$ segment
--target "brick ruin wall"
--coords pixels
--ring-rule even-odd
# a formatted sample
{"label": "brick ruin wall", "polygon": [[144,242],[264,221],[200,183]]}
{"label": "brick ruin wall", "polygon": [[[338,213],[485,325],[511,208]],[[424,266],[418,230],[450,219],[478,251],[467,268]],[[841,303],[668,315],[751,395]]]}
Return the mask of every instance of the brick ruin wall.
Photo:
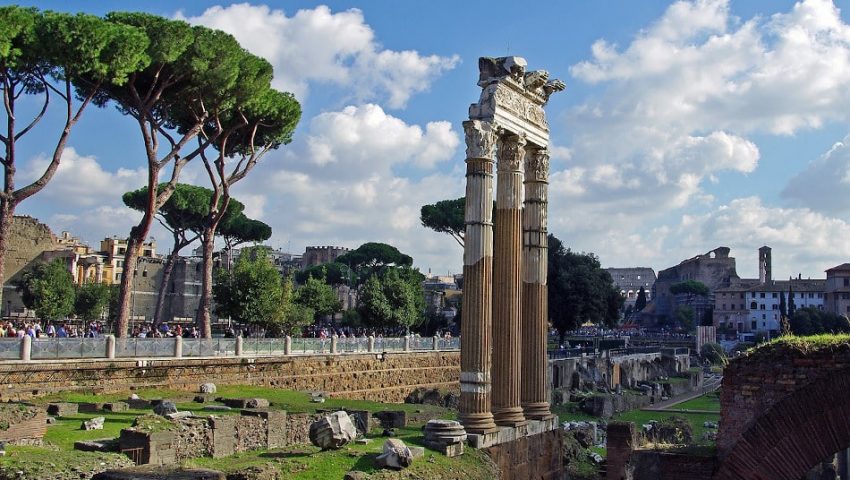
{"label": "brick ruin wall", "polygon": [[847,372],[850,367],[850,345],[844,344],[833,348],[826,348],[810,352],[788,351],[788,347],[770,349],[762,348],[747,356],[732,361],[725,369],[721,392],[721,417],[717,445],[720,458],[729,452],[759,417],[777,403],[809,385]]}
{"label": "brick ruin wall", "polygon": [[448,389],[457,391],[460,371],[460,352],[385,353],[380,361],[375,354],[318,355],[310,356],[206,359],[118,360],[34,362],[30,363],[14,362],[0,363],[0,401],[25,400],[52,393],[74,391],[105,393],[122,393],[138,388],[166,388],[190,391],[196,391],[200,383],[211,382],[222,385],[254,385],[302,391],[323,391],[333,396],[400,404],[408,394],[419,387]]}
{"label": "brick ruin wall", "polygon": [[560,428],[555,430],[521,438],[485,449],[486,453],[498,468],[501,480],[524,480],[528,479],[551,480],[561,480],[565,474],[563,461],[564,449],[564,433]]}
{"label": "brick ruin wall", "polygon": [[47,225],[41,223],[36,219],[26,216],[14,216],[7,245],[7,251],[5,259],[5,282],[3,286],[3,305],[0,305],[0,314],[6,314],[7,310],[16,311],[22,308],[23,304],[12,283],[17,280],[25,269],[41,256],[42,252],[56,248],[57,240]]}

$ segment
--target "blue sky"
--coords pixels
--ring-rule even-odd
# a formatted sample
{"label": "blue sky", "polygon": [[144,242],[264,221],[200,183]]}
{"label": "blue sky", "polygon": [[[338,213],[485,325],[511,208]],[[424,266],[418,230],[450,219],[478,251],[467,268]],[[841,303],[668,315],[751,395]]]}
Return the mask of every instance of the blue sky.
{"label": "blue sky", "polygon": [[[356,246],[369,240],[391,243],[413,256],[418,267],[440,273],[461,271],[461,250],[451,239],[422,228],[417,220],[420,205],[464,194],[462,123],[469,104],[478,100],[477,57],[521,55],[532,69],[545,69],[568,85],[547,107],[553,144],[549,230],[575,250],[596,252],[604,266],[650,266],[658,270],[721,245],[730,246],[743,276],[756,276],[757,247],[772,246],[775,276],[822,276],[824,269],[850,260],[850,146],[846,146],[850,106],[850,31],[847,1],[639,1],[553,2],[527,9],[522,2],[280,2],[231,4],[210,2],[22,2],[42,8],[93,13],[138,9],[227,30],[249,49],[275,65],[275,86],[296,93],[305,112],[293,143],[269,155],[234,192],[253,215],[274,226],[272,245],[300,253],[306,245]],[[73,137],[59,173],[43,193],[22,203],[17,213],[34,215],[56,230],[69,230],[92,243],[107,235],[125,235],[136,216],[120,204],[120,193],[144,184],[140,141],[131,121],[110,108],[88,111]],[[43,162],[52,131],[49,120],[23,144],[21,174],[34,176]],[[205,184],[198,164],[185,171],[184,181]],[[154,233],[165,251],[168,237],[161,230]]]}

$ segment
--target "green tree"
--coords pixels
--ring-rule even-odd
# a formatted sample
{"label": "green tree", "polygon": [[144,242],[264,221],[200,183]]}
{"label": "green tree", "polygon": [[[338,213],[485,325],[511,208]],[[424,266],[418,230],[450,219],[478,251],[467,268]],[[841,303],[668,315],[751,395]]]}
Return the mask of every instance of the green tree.
{"label": "green tree", "polygon": [[[156,213],[156,220],[172,234],[173,240],[173,247],[163,267],[154,314],[154,324],[161,322],[165,303],[166,291],[170,282],[172,273],[178,259],[180,251],[200,237],[204,219],[209,209],[209,202],[214,193],[209,189],[193,185],[179,183],[174,186],[172,194]],[[147,186],[137,190],[125,193],[122,198],[126,206],[144,213],[149,198]],[[234,200],[228,205],[227,217],[240,216],[244,207],[241,203]],[[161,191],[168,187],[166,183],[160,183],[158,187]]]}
{"label": "green tree", "polygon": [[387,267],[401,267],[405,266],[410,267],[413,261],[411,257],[400,252],[397,248],[387,244],[375,242],[368,242],[353,250],[337,258],[336,262],[346,265],[358,274],[358,285],[366,280],[373,274],[381,275]]}
{"label": "green tree", "polygon": [[[246,243],[260,243],[269,239],[272,234],[272,230],[270,226],[262,221],[249,218],[243,214],[232,216],[228,213],[222,220],[218,227],[217,233],[224,239],[226,248],[230,252],[237,246]],[[235,201],[231,197],[231,202]],[[227,208],[230,209],[229,203]]]}
{"label": "green tree", "polygon": [[108,308],[111,292],[110,286],[104,283],[91,282],[78,286],[76,292],[74,306],[74,311],[76,315],[84,320],[88,321],[99,320]]}
{"label": "green tree", "polygon": [[597,257],[591,253],[575,253],[564,247],[561,241],[551,234],[548,237],[548,308],[551,322],[561,336],[561,344],[567,331],[575,329],[585,320],[609,326],[613,326],[619,318],[619,311],[622,306],[623,299],[608,272],[602,269]]}
{"label": "green tree", "polygon": [[465,197],[452,200],[443,200],[436,203],[422,206],[420,213],[420,219],[422,226],[433,230],[440,233],[445,233],[452,237],[462,248],[464,245],[465,223]]}
{"label": "green tree", "polygon": [[295,302],[294,285],[291,277],[287,277],[282,281],[281,290],[281,306],[278,313],[279,320],[275,327],[276,333],[288,336],[293,336],[299,334],[302,327],[309,325],[314,321],[315,313],[312,309]]}
{"label": "green tree", "polygon": [[324,316],[332,316],[341,310],[341,304],[336,295],[332,287],[323,281],[317,278],[309,277],[303,286],[302,286],[295,291],[295,303],[312,310],[317,320]]}
{"label": "green tree", "polygon": [[368,278],[359,291],[357,310],[362,320],[366,325],[377,326],[387,326],[388,320],[392,314],[392,308],[384,292],[382,283],[377,275],[373,274]]}
{"label": "green tree", "polygon": [[319,265],[313,265],[296,273],[295,280],[302,284],[306,282],[308,278],[316,278],[321,280],[330,285],[347,285],[351,283],[354,274],[347,266],[338,262],[331,262]]}
{"label": "green tree", "polygon": [[[684,296],[684,305],[691,307],[693,306],[693,301],[698,297],[705,297],[709,295],[710,289],[704,283],[693,280],[688,280],[674,283],[670,287],[670,291],[673,295],[680,296]],[[701,325],[705,317],[705,312],[695,312],[692,307],[691,311],[695,314],[688,325],[679,325],[686,330],[689,331],[693,328],[694,322],[699,321]],[[678,316],[674,314],[674,321],[686,318]]]}
{"label": "green tree", "polygon": [[700,358],[707,361],[713,365],[726,366],[728,362],[728,359],[725,351],[721,345],[716,343],[709,343],[704,343],[700,350]]}
{"label": "green tree", "polygon": [[805,336],[806,335],[850,333],[850,320],[845,316],[823,311],[813,307],[806,307],[798,310],[791,316],[789,321],[791,332],[795,335]]}
{"label": "green tree", "polygon": [[27,308],[33,309],[38,317],[44,320],[53,321],[69,316],[74,310],[75,293],[74,289],[73,278],[63,259],[56,259],[49,263],[38,263],[29,271],[23,274],[18,282],[17,287]]}
{"label": "green tree", "polygon": [[213,290],[217,315],[224,317],[228,317],[240,323],[257,325],[273,331],[280,323],[283,292],[280,275],[266,254],[264,249],[258,248],[242,253],[231,270],[219,269],[216,273],[216,280]]}
{"label": "green tree", "polygon": [[[148,235],[155,214],[171,195],[186,164],[203,153],[222,133],[216,126],[209,126],[219,119],[231,117],[246,92],[256,92],[254,87],[249,88],[242,71],[251,55],[241,47],[232,36],[220,31],[144,13],[112,12],[105,17],[108,23],[134,27],[145,34],[148,40],[145,53],[149,61],[145,67],[132,72],[126,82],[103,82],[95,99],[99,105],[114,103],[120,111],[130,117],[138,124],[143,143],[148,173],[148,197],[143,218],[131,229],[124,261],[125,269],[135,269],[141,244]],[[127,334],[130,302],[131,276],[122,276],[116,334],[122,336]],[[157,189],[160,176],[167,178],[165,189]],[[209,334],[208,325],[202,325],[205,337]],[[189,146],[196,139],[197,147]]]}
{"label": "green tree", "polygon": [[645,288],[642,285],[639,290],[634,308],[635,311],[641,311],[645,308],[647,303]]}
{"label": "green tree", "polygon": [[695,320],[695,310],[689,305],[686,304],[682,305],[678,305],[675,309],[673,315],[675,323],[681,327],[684,331],[691,332],[694,330]]}
{"label": "green tree", "polygon": [[784,291],[780,291],[780,296],[779,309],[781,318],[783,319],[788,317],[787,306]]}
{"label": "green tree", "polygon": [[[109,24],[98,17],[82,14],[73,15],[14,6],[0,7],[0,80],[5,116],[0,139],[3,149],[0,159],[4,174],[3,188],[0,192],[0,286],[5,282],[4,268],[12,219],[18,204],[42,190],[51,180],[58,168],[66,145],[78,122],[104,82],[125,84],[130,73],[146,64],[144,52],[147,42],[146,37],[134,28]],[[45,122],[56,134],[55,141],[47,145],[44,138],[36,138],[34,146],[52,148],[47,166],[22,186],[16,185],[17,152],[25,151],[23,139],[46,117],[54,117],[58,122]],[[26,115],[26,103],[38,104],[32,117]]]}
{"label": "green tree", "polygon": [[382,279],[382,284],[384,295],[390,307],[390,316],[387,320],[388,325],[405,327],[407,331],[422,321],[424,316],[424,300],[421,306],[417,300],[417,294],[421,295],[421,287],[417,284],[413,283],[407,278],[403,278],[399,269],[389,269]]}

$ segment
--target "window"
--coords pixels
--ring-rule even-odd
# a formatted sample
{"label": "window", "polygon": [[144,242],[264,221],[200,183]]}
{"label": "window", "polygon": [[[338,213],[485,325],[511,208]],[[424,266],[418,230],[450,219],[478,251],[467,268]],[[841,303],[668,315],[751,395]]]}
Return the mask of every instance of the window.
{"label": "window", "polygon": [[841,299],[845,300],[850,299],[850,294],[846,293],[842,293],[841,295]]}
{"label": "window", "polygon": [[744,310],[745,309],[744,304],[741,304],[740,307],[741,310]]}
{"label": "window", "polygon": [[752,309],[756,309],[758,308],[757,303],[758,302],[751,302],[750,307]]}
{"label": "window", "polygon": [[745,294],[743,293],[744,292],[740,293],[740,298],[743,299],[745,298]]}
{"label": "window", "polygon": [[843,285],[846,286],[850,286],[850,278],[843,278]]}
{"label": "window", "polygon": [[765,310],[765,304],[761,304],[759,309],[761,310]]}
{"label": "window", "polygon": [[751,294],[752,298],[756,298],[756,292],[752,292]]}
{"label": "window", "polygon": [[772,310],[778,310],[779,306],[775,304],[772,305]]}
{"label": "window", "polygon": [[814,298],[814,293],[809,293],[809,298]]}
{"label": "window", "polygon": [[775,292],[772,293],[772,298],[774,298],[774,299],[778,297],[778,294]]}
{"label": "window", "polygon": [[120,273],[116,273],[115,276],[115,280],[117,281],[121,279],[122,274]]}
{"label": "window", "polygon": [[762,314],[762,318],[763,320],[766,319],[766,314]]}
{"label": "window", "polygon": [[757,323],[756,321],[752,321],[751,324],[751,329],[754,330],[757,328]]}
{"label": "window", "polygon": [[817,298],[823,298],[824,294],[822,293],[818,293],[817,296]]}
{"label": "window", "polygon": [[142,275],[143,277],[147,277],[148,272],[147,272],[146,268],[144,271],[143,269]]}
{"label": "window", "polygon": [[124,254],[126,251],[126,249],[121,247],[119,247],[118,250],[118,254]]}
{"label": "window", "polygon": [[764,292],[760,292],[760,298],[765,298],[765,294]]}
{"label": "window", "polygon": [[726,310],[726,304],[722,304],[722,310]]}
{"label": "window", "polygon": [[735,310],[735,304],[731,304],[730,307],[731,310]]}

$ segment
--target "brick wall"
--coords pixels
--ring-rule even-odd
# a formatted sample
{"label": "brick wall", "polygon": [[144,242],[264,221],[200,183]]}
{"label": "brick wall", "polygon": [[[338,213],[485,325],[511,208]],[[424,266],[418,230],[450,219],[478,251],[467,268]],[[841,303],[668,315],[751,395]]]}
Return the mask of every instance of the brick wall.
{"label": "brick wall", "polygon": [[257,385],[304,391],[321,390],[333,395],[348,398],[401,403],[408,394],[418,387],[438,387],[458,389],[460,352],[411,352],[385,355],[379,361],[374,354],[328,355],[285,357],[150,360],[145,363],[138,363],[134,360],[90,361],[66,361],[27,363],[13,362],[0,364],[0,401],[28,399],[37,396],[66,391],[126,392],[134,388],[159,387],[195,391],[201,383],[210,382],[223,385]]}
{"label": "brick wall", "polygon": [[493,460],[501,474],[501,480],[525,480],[529,479],[542,480],[558,480],[564,478],[563,454],[563,430],[558,429],[522,438],[484,449],[488,456]]}

